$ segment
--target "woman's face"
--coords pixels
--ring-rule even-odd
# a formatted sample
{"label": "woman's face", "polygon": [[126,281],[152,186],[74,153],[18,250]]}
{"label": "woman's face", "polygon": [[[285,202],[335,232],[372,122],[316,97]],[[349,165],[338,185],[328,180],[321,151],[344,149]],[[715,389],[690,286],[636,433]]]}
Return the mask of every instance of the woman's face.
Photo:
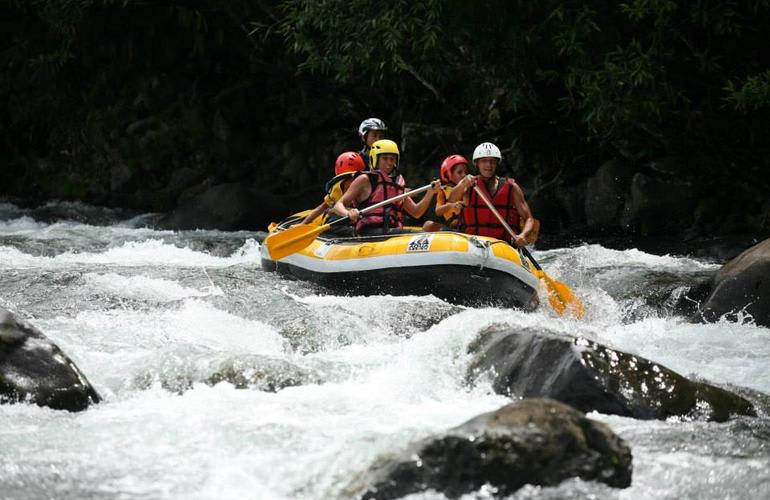
{"label": "woman's face", "polygon": [[398,158],[396,154],[383,153],[378,156],[377,163],[377,168],[385,172],[386,175],[390,175],[397,165]]}
{"label": "woman's face", "polygon": [[451,179],[454,184],[458,184],[468,173],[468,164],[458,164],[453,167],[451,173]]}

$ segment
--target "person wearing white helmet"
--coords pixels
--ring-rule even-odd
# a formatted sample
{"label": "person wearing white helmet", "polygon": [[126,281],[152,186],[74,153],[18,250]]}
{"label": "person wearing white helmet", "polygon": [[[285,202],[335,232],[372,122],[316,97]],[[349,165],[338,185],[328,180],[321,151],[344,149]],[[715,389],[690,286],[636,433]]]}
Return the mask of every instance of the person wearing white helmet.
{"label": "person wearing white helmet", "polygon": [[[534,229],[534,220],[521,188],[513,178],[498,177],[496,173],[502,157],[499,147],[489,142],[485,142],[478,145],[473,152],[472,161],[479,175],[469,175],[459,182],[449,195],[449,202],[463,201],[464,205],[460,220],[460,230],[464,233],[491,237],[507,241],[517,247],[526,246],[528,238]],[[516,233],[516,237],[511,237],[483,200],[472,187],[477,186],[490,199],[497,210]]]}
{"label": "person wearing white helmet", "polygon": [[381,119],[372,117],[363,120],[359,126],[358,133],[363,145],[362,150],[358,153],[365,159],[367,166],[367,170],[371,170],[370,155],[371,146],[378,141],[384,139],[385,133],[388,130],[386,125]]}

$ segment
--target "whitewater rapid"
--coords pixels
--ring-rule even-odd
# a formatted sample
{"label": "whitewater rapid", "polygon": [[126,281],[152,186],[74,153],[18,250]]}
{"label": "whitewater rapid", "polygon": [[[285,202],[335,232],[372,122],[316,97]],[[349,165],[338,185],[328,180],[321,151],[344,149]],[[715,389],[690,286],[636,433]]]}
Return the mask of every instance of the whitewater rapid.
{"label": "whitewater rapid", "polygon": [[[412,441],[446,429],[509,402],[485,384],[466,385],[467,348],[480,330],[492,324],[545,328],[561,334],[579,335],[648,358],[688,376],[770,394],[770,329],[755,326],[750,317],[704,325],[677,314],[671,303],[689,287],[707,280],[720,266],[696,259],[585,245],[534,253],[553,278],[568,282],[588,306],[585,321],[560,318],[545,307],[533,313],[490,308],[463,308],[430,297],[338,297],[310,284],[287,280],[261,269],[256,232],[158,231],[146,227],[153,218],[70,203],[53,203],[32,211],[0,203],[0,305],[38,326],[75,361],[106,401],[77,415],[23,404],[0,406],[0,499],[72,498],[252,498],[257,499],[342,498],[379,456],[398,451]],[[721,424],[672,419],[668,421],[643,421],[593,413],[588,416],[605,422],[630,443],[635,461],[632,487],[622,490],[573,479],[553,488],[525,487],[512,498],[770,498],[770,422],[767,417],[734,419]],[[289,366],[300,382],[275,392],[209,380],[223,362],[243,367],[243,376],[262,369],[279,378]],[[493,493],[484,489],[466,498],[490,498]],[[408,498],[444,498],[428,491]]]}

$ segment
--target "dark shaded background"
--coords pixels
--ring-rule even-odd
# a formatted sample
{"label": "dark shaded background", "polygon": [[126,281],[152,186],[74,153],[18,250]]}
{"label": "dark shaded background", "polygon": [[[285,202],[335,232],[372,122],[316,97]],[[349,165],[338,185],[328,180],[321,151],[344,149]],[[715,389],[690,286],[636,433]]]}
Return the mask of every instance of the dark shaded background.
{"label": "dark shaded background", "polygon": [[469,155],[478,142],[490,140],[503,149],[505,173],[517,177],[548,234],[640,235],[681,239],[770,233],[768,146],[770,95],[769,41],[770,1],[684,1],[636,0],[625,3],[562,1],[283,1],[17,1],[1,0],[0,196],[22,204],[62,199],[166,213],[217,185],[231,183],[272,193],[296,211],[316,205],[339,152],[361,148],[355,129],[364,117],[382,117],[403,149],[402,169],[415,187],[435,175],[442,157],[457,152]]}

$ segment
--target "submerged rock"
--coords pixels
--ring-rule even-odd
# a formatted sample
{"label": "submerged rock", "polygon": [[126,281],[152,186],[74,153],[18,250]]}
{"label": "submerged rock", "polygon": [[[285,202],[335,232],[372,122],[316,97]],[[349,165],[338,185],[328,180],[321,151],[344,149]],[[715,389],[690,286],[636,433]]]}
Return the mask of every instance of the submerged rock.
{"label": "submerged rock", "polygon": [[47,407],[72,411],[80,411],[101,400],[98,394],[75,364],[53,343],[40,330],[17,319],[7,310],[0,308],[0,403],[28,402]]}
{"label": "submerged rock", "polygon": [[390,499],[429,489],[437,490],[451,498],[475,491],[487,483],[501,496],[509,495],[526,484],[551,486],[573,477],[602,482],[614,487],[624,488],[630,486],[632,473],[632,458],[630,448],[603,423],[587,419],[583,414],[556,401],[545,399],[528,399],[509,404],[496,411],[480,415],[443,434],[418,441],[394,457],[380,460],[370,471],[362,499]]}
{"label": "submerged rock", "polygon": [[516,331],[506,328],[490,328],[482,333],[470,349],[476,356],[469,369],[469,382],[491,373],[493,389],[496,393],[521,397],[549,397],[570,405],[584,412],[594,411],[643,419],[664,419],[671,416],[680,416],[717,421],[727,420],[731,415],[755,415],[755,409],[749,401],[724,389],[702,382],[692,381],[662,366],[637,356],[617,351],[592,341],[558,335],[531,329]]}
{"label": "submerged rock", "polygon": [[756,324],[770,327],[770,239],[767,239],[745,251],[722,267],[713,279],[713,290],[705,302],[702,309],[704,318],[710,321],[714,321],[726,314],[746,313],[752,316]]}
{"label": "submerged rock", "polygon": [[216,355],[206,354],[183,360],[174,358],[163,363],[159,370],[155,370],[135,378],[134,385],[139,388],[148,388],[158,381],[164,389],[174,392],[181,393],[191,389],[196,382],[212,386],[222,382],[227,382],[240,389],[254,389],[269,392],[276,392],[287,387],[310,384],[317,384],[321,382],[321,376],[314,371],[297,366],[287,361],[259,355]]}
{"label": "submerged rock", "polygon": [[282,199],[268,193],[251,189],[241,184],[233,183],[216,185],[178,207],[173,212],[158,220],[158,226],[162,229],[182,230],[199,229],[216,229],[229,231],[240,230],[264,230],[270,222],[281,220],[289,213]]}

